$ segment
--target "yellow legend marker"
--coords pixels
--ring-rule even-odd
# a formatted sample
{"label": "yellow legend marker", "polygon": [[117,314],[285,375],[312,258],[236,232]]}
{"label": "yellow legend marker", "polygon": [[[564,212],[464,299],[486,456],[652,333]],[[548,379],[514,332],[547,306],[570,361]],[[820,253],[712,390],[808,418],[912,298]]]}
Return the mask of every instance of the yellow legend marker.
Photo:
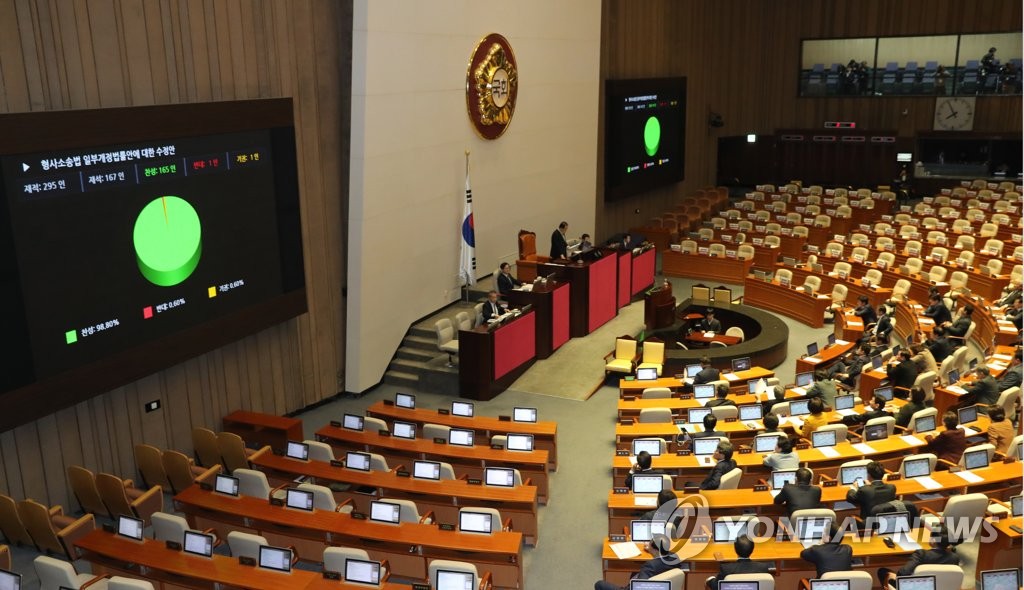
{"label": "yellow legend marker", "polygon": [[216,297],[217,294],[217,290],[215,286],[212,286],[208,288],[208,298],[212,298]]}

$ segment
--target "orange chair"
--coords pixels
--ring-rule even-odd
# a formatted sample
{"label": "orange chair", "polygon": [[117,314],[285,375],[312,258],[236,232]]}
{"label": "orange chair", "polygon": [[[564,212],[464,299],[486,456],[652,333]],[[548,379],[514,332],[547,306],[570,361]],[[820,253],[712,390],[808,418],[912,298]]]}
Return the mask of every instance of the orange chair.
{"label": "orange chair", "polygon": [[76,519],[64,515],[62,507],[58,505],[48,509],[43,505],[28,498],[18,504],[19,515],[39,551],[49,554],[65,555],[70,559],[77,559],[78,555],[74,542],[95,529],[94,515],[88,514]]}
{"label": "orange chair", "polygon": [[520,230],[518,237],[519,258],[517,261],[517,277],[520,281],[527,282],[531,282],[538,276],[537,265],[550,261],[550,257],[537,254],[536,241],[536,233],[525,230]]}
{"label": "orange chair", "polygon": [[153,513],[163,511],[163,495],[161,486],[154,486],[148,490],[142,490],[134,487],[132,480],[124,480],[111,474],[101,473],[96,475],[96,485],[102,499],[113,517],[122,515],[141,519],[148,526]]}
{"label": "orange chair", "polygon": [[19,546],[30,546],[34,544],[32,538],[26,528],[22,521],[18,511],[17,505],[13,499],[5,495],[0,495],[0,531],[8,543],[12,543]]}

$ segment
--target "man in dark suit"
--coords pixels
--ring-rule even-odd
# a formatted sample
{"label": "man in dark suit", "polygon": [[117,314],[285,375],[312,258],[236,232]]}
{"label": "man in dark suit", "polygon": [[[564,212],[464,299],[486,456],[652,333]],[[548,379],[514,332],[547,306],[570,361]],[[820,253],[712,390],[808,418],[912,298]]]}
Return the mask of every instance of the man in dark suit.
{"label": "man in dark suit", "polygon": [[492,319],[496,319],[504,313],[498,301],[498,293],[492,290],[488,294],[488,298],[483,307],[482,312],[483,318],[485,322]]}
{"label": "man in dark suit", "polygon": [[713,309],[708,309],[705,317],[701,321],[699,325],[700,331],[718,333],[722,331],[722,325],[720,321],[715,318],[714,311]]}
{"label": "man in dark suit", "polygon": [[799,468],[796,473],[796,483],[786,484],[773,501],[775,505],[782,505],[786,507],[787,512],[790,517],[795,510],[821,508],[821,488],[811,484],[812,472],[806,468]]}
{"label": "man in dark suit", "polygon": [[[763,414],[766,418],[768,416],[775,405],[785,401],[785,389],[780,385],[776,385],[773,389],[773,398],[766,401],[762,402]],[[776,424],[777,426],[777,419]]]}
{"label": "man in dark suit", "polygon": [[504,262],[499,267],[500,271],[497,278],[497,285],[499,294],[503,295],[522,285],[523,283],[511,275],[511,267],[508,262]]}
{"label": "man in dark suit", "polygon": [[863,346],[858,346],[848,357],[843,363],[837,363],[837,370],[833,371],[831,376],[847,387],[853,388],[865,365],[870,364],[870,359],[868,353],[870,348]]}
{"label": "man in dark suit", "polygon": [[701,371],[696,374],[693,379],[693,384],[704,384],[721,379],[719,370],[711,366],[711,362],[710,358],[705,356],[701,358],[700,363],[702,367]]}
{"label": "man in dark suit", "polygon": [[995,404],[998,400],[1000,392],[998,382],[991,375],[987,366],[982,365],[978,365],[975,370],[977,380],[964,388],[968,395],[973,397],[975,403],[981,405],[980,412],[987,413],[987,406]]}
{"label": "man in dark suit", "polygon": [[933,330],[926,346],[931,353],[937,363],[940,363],[953,352],[954,346],[948,339],[946,333],[946,328],[937,325]]}
{"label": "man in dark suit", "polygon": [[922,388],[912,388],[910,394],[909,402],[902,406],[896,416],[896,425],[902,427],[907,427],[914,413],[926,409],[925,403],[926,393]]}
{"label": "man in dark suit", "polygon": [[960,565],[960,557],[953,552],[946,526],[942,523],[938,529],[932,532],[929,539],[931,547],[927,549],[919,549],[915,551],[905,565],[900,568],[896,573],[886,568],[879,568],[878,575],[883,588],[895,588],[895,577],[913,575],[918,566],[935,564],[944,565]]}
{"label": "man in dark suit", "polygon": [[873,307],[870,303],[868,297],[862,294],[858,299],[858,304],[854,310],[854,314],[861,319],[862,323],[866,327],[877,322],[877,316]]}
{"label": "man in dark suit", "polygon": [[929,296],[929,306],[924,310],[923,315],[932,319],[937,326],[947,322],[951,321],[952,317],[950,311],[945,305],[940,294],[934,293]]}
{"label": "man in dark suit", "polygon": [[[646,580],[671,570],[679,568],[681,564],[678,559],[673,559],[672,542],[666,535],[656,535],[644,548],[651,554],[652,558],[645,562],[640,569],[631,579],[640,580]],[[594,586],[594,590],[620,590],[620,586],[599,579]]]}
{"label": "man in dark suit", "polygon": [[886,403],[884,399],[878,395],[874,395],[867,405],[863,413],[855,416],[851,416],[849,422],[844,417],[844,423],[851,424],[865,424],[869,421],[876,418],[888,417],[893,414],[884,410]]}
{"label": "man in dark suit", "polygon": [[878,319],[872,331],[871,331],[876,342],[887,343],[890,335],[893,329],[892,318],[892,312],[884,305],[878,307]]}
{"label": "man in dark suit", "polygon": [[1021,386],[1022,382],[1022,356],[1022,352],[1018,349],[1014,354],[1012,363],[998,382],[998,388],[1001,393],[1012,387]]}
{"label": "man in dark suit", "polygon": [[727,434],[721,431],[716,430],[718,418],[712,413],[707,415],[702,419],[703,425],[702,432],[692,434],[692,436],[688,433],[681,433],[677,439],[677,443],[681,445],[683,449],[690,449],[692,446],[692,439],[712,437],[724,438],[728,438]]}
{"label": "man in dark suit", "polygon": [[715,399],[708,401],[704,407],[733,406],[737,406],[734,401],[727,398],[729,393],[729,386],[724,384],[719,384],[716,389],[716,395]]}
{"label": "man in dark suit", "polygon": [[711,590],[717,590],[719,582],[728,576],[734,574],[763,573],[769,573],[770,563],[764,562],[752,561],[750,557],[754,549],[754,542],[745,535],[741,535],[734,541],[734,549],[738,557],[738,561],[730,562],[723,561],[721,554],[716,552],[715,556],[720,563],[719,574],[707,580],[707,587]]}
{"label": "man in dark suit", "polygon": [[640,451],[636,457],[636,464],[630,470],[625,479],[625,486],[631,488],[632,486],[632,479],[635,474],[652,475],[661,475],[663,472],[652,469],[652,456],[646,451]]}
{"label": "man in dark suit", "polygon": [[849,571],[852,569],[852,546],[843,544],[843,537],[834,522],[828,535],[823,538],[821,544],[808,547],[801,552],[800,557],[816,566],[816,577],[821,578],[825,573]]}
{"label": "man in dark suit", "polygon": [[562,220],[557,229],[553,231],[551,238],[550,258],[554,260],[567,258],[567,243],[565,236],[568,229],[568,223]]}
{"label": "man in dark suit", "polygon": [[902,388],[908,390],[912,387],[918,375],[918,370],[917,366],[912,360],[910,351],[906,349],[900,349],[896,362],[889,365],[886,370],[887,375],[894,389]]}
{"label": "man in dark suit", "polygon": [[871,509],[875,506],[886,502],[890,502],[896,498],[896,487],[883,481],[885,470],[881,463],[873,460],[867,467],[869,483],[848,491],[846,499],[852,504],[859,506],[861,518],[866,522],[872,513]]}
{"label": "man in dark suit", "polygon": [[733,445],[727,440],[723,440],[719,444],[713,456],[717,462],[710,472],[700,485],[700,490],[715,490],[719,488],[722,477],[731,471],[736,468],[736,462],[732,459],[733,451]]}
{"label": "man in dark suit", "polygon": [[1022,318],[1024,318],[1024,300],[1019,298],[1015,299],[1010,309],[1005,312],[1005,319],[1013,323],[1018,330],[1020,330],[1022,325]]}
{"label": "man in dark suit", "polygon": [[964,337],[970,326],[972,320],[971,319],[974,309],[973,305],[967,304],[958,315],[946,328],[947,335],[960,338]]}

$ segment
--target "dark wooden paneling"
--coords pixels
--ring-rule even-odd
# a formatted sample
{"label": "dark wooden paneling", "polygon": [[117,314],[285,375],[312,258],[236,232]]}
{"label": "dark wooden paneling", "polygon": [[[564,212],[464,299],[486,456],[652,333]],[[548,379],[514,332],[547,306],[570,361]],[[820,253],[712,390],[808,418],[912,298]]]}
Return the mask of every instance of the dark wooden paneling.
{"label": "dark wooden paneling", "polygon": [[[901,137],[912,137],[919,131],[931,129],[934,97],[837,98],[797,98],[796,93],[801,38],[973,33],[1018,29],[1023,15],[1019,0],[994,0],[975,4],[948,0],[724,0],[643,0],[603,0],[601,79],[667,76],[687,76],[688,82],[685,182],[606,205],[603,199],[603,155],[598,162],[597,234],[606,235],[646,221],[683,197],[715,182],[717,138],[751,133],[770,134],[781,128],[820,128],[825,120],[854,120],[862,129],[892,129]],[[1021,97],[980,97],[974,129],[994,132],[1021,131]],[[711,130],[706,123],[710,111],[721,113],[726,126]],[[603,154],[604,129],[599,130],[598,154]],[[598,121],[604,121],[603,101]]]}
{"label": "dark wooden paneling", "polygon": [[[131,449],[137,441],[191,452],[190,431],[195,426],[218,427],[223,414],[238,408],[285,414],[342,391],[339,371],[344,365],[344,308],[341,292],[345,270],[345,238],[348,174],[352,20],[352,3],[329,0],[297,0],[286,2],[247,0],[0,0],[0,112],[77,109],[293,96],[295,116],[309,313],[164,371],[0,435],[0,492],[76,508],[63,476],[68,464],[81,464],[93,469],[137,478]],[[158,398],[162,402],[161,412],[145,414],[141,404]]]}

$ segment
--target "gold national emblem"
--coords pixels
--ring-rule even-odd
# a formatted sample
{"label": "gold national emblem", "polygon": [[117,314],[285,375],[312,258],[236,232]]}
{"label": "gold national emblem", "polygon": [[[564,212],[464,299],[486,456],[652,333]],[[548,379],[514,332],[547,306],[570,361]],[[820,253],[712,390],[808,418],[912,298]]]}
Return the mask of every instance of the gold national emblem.
{"label": "gold national emblem", "polygon": [[478,134],[485,139],[496,139],[505,132],[513,116],[516,104],[518,85],[518,73],[514,54],[507,40],[501,35],[493,33],[483,38],[474,49],[467,71],[466,91],[467,111],[470,120]]}

